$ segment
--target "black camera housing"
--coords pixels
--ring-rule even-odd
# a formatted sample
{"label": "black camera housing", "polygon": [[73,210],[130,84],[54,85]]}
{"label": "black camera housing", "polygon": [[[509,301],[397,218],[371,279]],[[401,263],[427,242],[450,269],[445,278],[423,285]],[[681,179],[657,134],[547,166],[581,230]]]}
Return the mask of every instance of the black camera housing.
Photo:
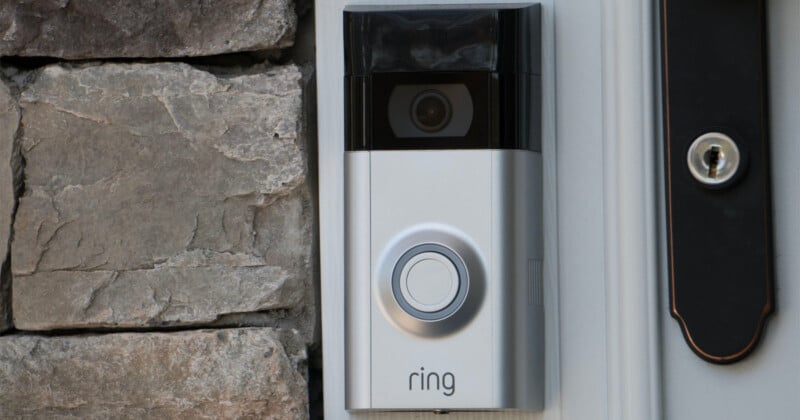
{"label": "black camera housing", "polygon": [[[535,4],[502,4],[450,7],[438,6],[350,6],[344,11],[345,71],[346,150],[463,149],[523,149],[541,152],[541,111],[540,6]],[[396,92],[416,88],[423,91],[433,90],[448,97],[450,121],[441,129],[427,131],[417,124],[418,131],[413,128],[413,106],[406,107],[410,93],[400,94]],[[462,92],[465,87],[470,100],[455,92]]]}

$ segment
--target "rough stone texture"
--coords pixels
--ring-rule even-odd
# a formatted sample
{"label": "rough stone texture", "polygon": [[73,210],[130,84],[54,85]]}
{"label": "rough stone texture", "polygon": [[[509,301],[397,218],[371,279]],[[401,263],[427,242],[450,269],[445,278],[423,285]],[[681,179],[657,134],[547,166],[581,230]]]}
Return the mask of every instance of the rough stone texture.
{"label": "rough stone texture", "polygon": [[21,163],[18,146],[15,141],[19,124],[20,115],[16,100],[12,95],[7,85],[0,79],[0,333],[11,326],[9,296],[11,280],[7,267],[7,258],[9,254],[9,248],[17,182],[20,178]]}
{"label": "rough stone texture", "polygon": [[110,2],[106,0],[3,0],[0,4],[0,55],[37,56],[48,56],[72,59],[112,57],[168,57],[212,55],[240,51],[284,48],[291,45],[297,22],[292,0],[118,0]]}
{"label": "rough stone texture", "polygon": [[254,418],[289,420],[307,418],[307,401],[304,374],[304,353],[288,353],[271,329],[241,329],[192,331],[172,333],[132,333],[85,336],[47,337],[15,335],[0,337],[0,410],[3,418],[92,419],[121,419],[160,418],[187,419]]}
{"label": "rough stone texture", "polygon": [[249,75],[218,77],[185,64],[164,63],[156,64],[116,64],[46,67],[23,89],[20,101],[24,131],[21,142],[25,163],[25,193],[20,199],[12,245],[13,305],[15,327],[25,330],[97,327],[134,327],[205,324],[227,314],[300,307],[309,293],[313,214],[306,178],[307,166],[302,135],[301,73],[294,65],[267,68]]}

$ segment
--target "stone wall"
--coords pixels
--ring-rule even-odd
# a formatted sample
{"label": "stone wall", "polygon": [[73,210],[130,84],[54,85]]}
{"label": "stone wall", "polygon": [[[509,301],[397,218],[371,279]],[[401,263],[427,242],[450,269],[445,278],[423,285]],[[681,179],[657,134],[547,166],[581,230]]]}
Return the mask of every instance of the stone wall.
{"label": "stone wall", "polygon": [[274,0],[119,0],[110,4],[99,0],[0,1],[0,360],[0,418],[237,418],[300,419],[309,418],[309,364],[319,346],[317,330],[313,111],[313,19],[308,1]]}

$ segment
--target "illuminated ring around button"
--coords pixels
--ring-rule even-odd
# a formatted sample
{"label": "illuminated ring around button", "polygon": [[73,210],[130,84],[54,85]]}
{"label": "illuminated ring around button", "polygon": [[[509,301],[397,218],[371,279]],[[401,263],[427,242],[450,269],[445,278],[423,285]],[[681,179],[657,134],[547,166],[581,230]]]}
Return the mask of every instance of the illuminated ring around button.
{"label": "illuminated ring around button", "polygon": [[437,252],[424,252],[416,255],[409,260],[402,269],[400,276],[400,286],[401,294],[412,307],[423,312],[437,312],[448,306],[457,295],[459,288],[459,276],[455,265],[445,256]]}
{"label": "illuminated ring around button", "polygon": [[[438,321],[449,317],[461,308],[467,296],[469,288],[469,278],[463,261],[454,251],[444,246],[436,244],[422,244],[414,247],[405,252],[396,263],[392,275],[392,289],[395,300],[404,311],[415,318],[426,321]],[[453,281],[455,290],[450,290],[438,302],[430,303],[421,302],[413,297],[413,292],[408,289],[407,276],[413,270],[414,266],[424,260],[433,260],[444,265],[445,270],[453,269],[457,277]]]}

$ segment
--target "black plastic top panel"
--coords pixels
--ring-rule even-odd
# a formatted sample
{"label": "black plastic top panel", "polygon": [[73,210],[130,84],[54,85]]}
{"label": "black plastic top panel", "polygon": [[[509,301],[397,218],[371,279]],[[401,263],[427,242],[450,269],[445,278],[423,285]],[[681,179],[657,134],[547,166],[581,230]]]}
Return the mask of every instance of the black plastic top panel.
{"label": "black plastic top panel", "polygon": [[540,74],[539,30],[540,14],[539,4],[514,4],[439,6],[349,6],[344,10],[345,50],[345,74],[349,76],[367,76],[373,73],[421,71],[483,71],[508,74]]}

